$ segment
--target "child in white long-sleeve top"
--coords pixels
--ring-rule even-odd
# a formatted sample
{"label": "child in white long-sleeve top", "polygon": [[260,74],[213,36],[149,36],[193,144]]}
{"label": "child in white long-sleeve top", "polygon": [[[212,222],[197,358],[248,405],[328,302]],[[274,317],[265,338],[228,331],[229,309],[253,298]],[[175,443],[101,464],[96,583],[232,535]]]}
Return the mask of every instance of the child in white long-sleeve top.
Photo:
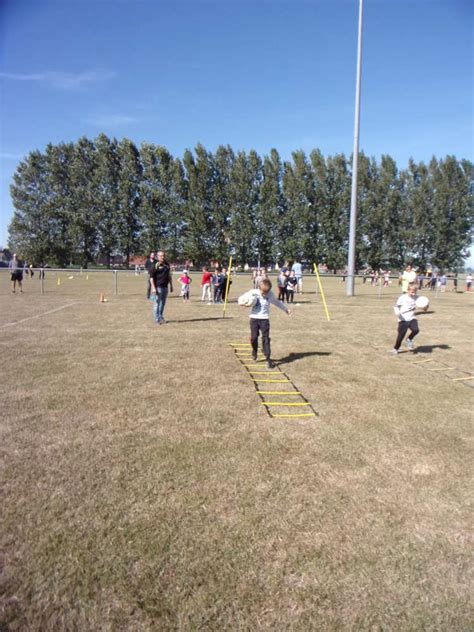
{"label": "child in white long-sleeve top", "polygon": [[287,309],[285,305],[277,299],[271,291],[272,286],[271,281],[267,279],[263,279],[260,283],[259,288],[256,292],[256,300],[251,310],[250,317],[250,338],[252,349],[252,356],[253,360],[257,360],[258,342],[258,338],[261,331],[262,337],[262,342],[263,352],[266,359],[266,365],[269,370],[274,367],[271,357],[270,342],[270,327],[269,316],[270,304],[274,305],[283,311],[288,315],[291,315],[291,310]]}
{"label": "child in white long-sleeve top", "polygon": [[[415,318],[417,291],[417,282],[410,282],[407,286],[407,291],[399,297],[394,308],[395,315],[398,317],[398,327],[397,338],[392,352],[397,355],[403,340],[408,330],[411,330],[406,342],[409,351],[414,349],[413,340],[419,332],[418,320]],[[426,306],[423,311],[427,310],[428,306]]]}

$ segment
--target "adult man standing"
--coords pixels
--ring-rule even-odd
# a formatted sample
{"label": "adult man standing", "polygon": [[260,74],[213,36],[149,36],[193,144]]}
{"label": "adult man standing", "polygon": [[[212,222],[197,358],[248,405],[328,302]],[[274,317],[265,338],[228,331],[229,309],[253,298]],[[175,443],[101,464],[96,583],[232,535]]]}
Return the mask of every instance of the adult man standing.
{"label": "adult man standing", "polygon": [[150,279],[150,275],[155,263],[155,254],[154,252],[150,252],[149,258],[146,260],[145,264],[145,268],[148,273],[147,284],[147,293],[146,295],[147,299],[150,299],[151,287]]}
{"label": "adult man standing", "polygon": [[151,293],[155,298],[153,306],[153,312],[156,323],[160,325],[166,322],[163,317],[163,313],[168,293],[168,288],[173,293],[172,275],[170,266],[166,260],[164,251],[157,251],[157,259],[150,273]]}
{"label": "adult man standing", "polygon": [[295,276],[297,280],[297,293],[303,293],[302,290],[302,264],[298,261],[297,260],[293,263],[292,268],[292,270],[295,274]]}

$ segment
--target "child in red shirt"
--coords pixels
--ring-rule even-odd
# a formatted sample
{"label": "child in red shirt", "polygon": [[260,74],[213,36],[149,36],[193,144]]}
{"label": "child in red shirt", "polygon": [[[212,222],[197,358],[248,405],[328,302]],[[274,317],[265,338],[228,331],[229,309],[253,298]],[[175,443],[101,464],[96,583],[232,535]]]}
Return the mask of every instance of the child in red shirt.
{"label": "child in red shirt", "polygon": [[204,302],[207,296],[208,305],[212,303],[212,275],[208,269],[205,265],[202,269],[203,273],[201,282],[202,292],[202,296],[201,301]]}

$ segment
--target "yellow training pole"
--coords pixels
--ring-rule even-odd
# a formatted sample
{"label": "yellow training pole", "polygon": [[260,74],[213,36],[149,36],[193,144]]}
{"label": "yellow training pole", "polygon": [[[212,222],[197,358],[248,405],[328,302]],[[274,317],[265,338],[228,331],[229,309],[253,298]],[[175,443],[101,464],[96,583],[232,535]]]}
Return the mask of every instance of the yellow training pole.
{"label": "yellow training pole", "polygon": [[330,316],[328,310],[327,304],[325,298],[324,291],[321,282],[318,270],[317,265],[318,264],[314,263],[314,270],[317,277],[318,282],[324,307],[325,309],[326,316],[328,321],[330,321]]}
{"label": "yellow training pole", "polygon": [[225,318],[227,302],[229,289],[232,261],[232,256],[230,256],[228,267],[227,275],[226,288],[225,299],[224,303],[223,318]]}

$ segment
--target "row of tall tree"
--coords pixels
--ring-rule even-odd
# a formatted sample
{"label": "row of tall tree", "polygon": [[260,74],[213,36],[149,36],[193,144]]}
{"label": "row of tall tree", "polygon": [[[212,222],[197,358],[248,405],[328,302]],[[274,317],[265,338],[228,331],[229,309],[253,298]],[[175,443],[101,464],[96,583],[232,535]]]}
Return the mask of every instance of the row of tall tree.
{"label": "row of tall tree", "polygon": [[[32,151],[17,167],[10,190],[15,210],[9,229],[9,246],[37,265],[63,265],[73,262],[86,267],[100,255],[110,260],[111,255],[122,254],[128,263],[130,256],[159,248],[167,250],[169,260],[192,259],[197,265],[213,259],[224,260],[232,253],[239,264],[273,263],[287,259],[326,263],[329,268],[343,268],[347,259],[351,180],[351,159],[342,154],[326,157],[317,149],[307,155],[302,151],[294,151],[291,160],[283,161],[275,148],[262,158],[254,151],[235,151],[229,146],[220,146],[212,153],[200,144],[192,151],[186,150],[182,158],[174,157],[165,147],[144,142],[139,148],[129,139],[116,140],[101,133],[95,141],[82,137],[75,143],[49,144],[44,151]],[[409,259],[422,266],[430,262],[447,269],[460,266],[471,243],[473,220],[472,193],[473,164],[450,156],[417,164],[411,159],[406,169],[400,171],[392,158],[384,154],[379,162],[361,153],[359,163],[357,266],[398,268]]]}

